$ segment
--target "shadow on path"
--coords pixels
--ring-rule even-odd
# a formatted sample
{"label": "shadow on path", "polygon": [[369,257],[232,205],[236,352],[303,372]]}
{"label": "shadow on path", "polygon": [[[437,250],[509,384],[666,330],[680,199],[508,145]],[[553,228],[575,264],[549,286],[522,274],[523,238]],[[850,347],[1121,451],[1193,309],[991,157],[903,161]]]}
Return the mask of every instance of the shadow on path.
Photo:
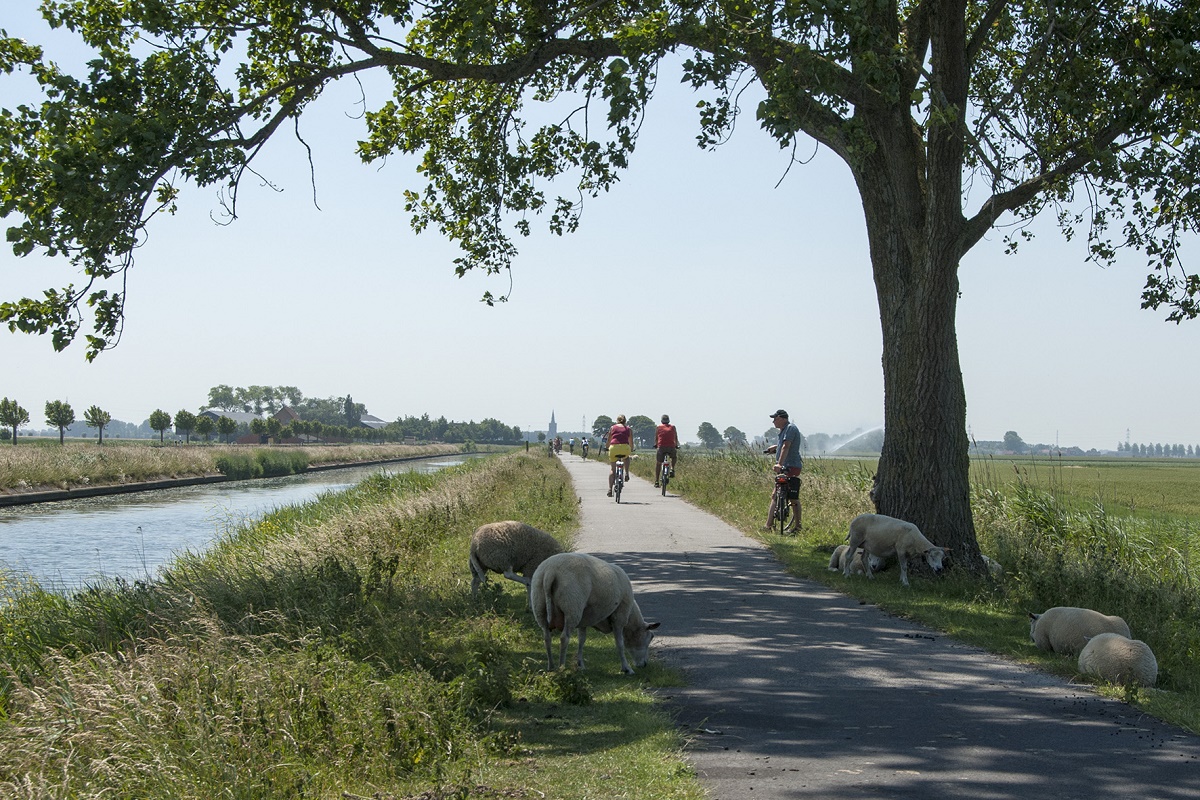
{"label": "shadow on path", "polygon": [[619,563],[629,574],[645,617],[663,623],[653,654],[684,670],[689,685],[664,693],[681,727],[692,739],[687,753],[713,798],[1023,798],[1200,798],[1200,739],[1082,687],[974,648],[811,582],[788,576],[768,549],[719,520],[635,477],[625,490],[640,502],[616,504],[604,496],[607,471],[601,463],[564,458],[580,494],[583,522],[576,548]]}

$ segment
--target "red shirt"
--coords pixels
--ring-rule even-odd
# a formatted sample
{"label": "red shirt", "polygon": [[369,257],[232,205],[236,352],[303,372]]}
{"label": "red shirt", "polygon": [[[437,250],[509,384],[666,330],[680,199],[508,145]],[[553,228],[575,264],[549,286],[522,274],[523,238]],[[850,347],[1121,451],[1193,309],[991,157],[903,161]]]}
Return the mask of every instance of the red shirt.
{"label": "red shirt", "polygon": [[656,447],[678,448],[678,440],[675,426],[670,424],[660,424],[656,429]]}
{"label": "red shirt", "polygon": [[609,435],[609,444],[631,444],[632,436],[632,430],[627,426],[619,424],[614,424],[610,430]]}

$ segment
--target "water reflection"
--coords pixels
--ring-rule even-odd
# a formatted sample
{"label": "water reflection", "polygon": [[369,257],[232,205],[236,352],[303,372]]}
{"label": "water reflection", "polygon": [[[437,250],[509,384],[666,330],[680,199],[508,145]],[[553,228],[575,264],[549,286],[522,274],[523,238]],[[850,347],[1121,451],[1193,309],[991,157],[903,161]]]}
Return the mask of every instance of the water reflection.
{"label": "water reflection", "polygon": [[346,489],[374,473],[414,470],[431,473],[465,460],[455,457],[324,471],[297,476],[196,486],[24,506],[0,508],[0,568],[31,575],[46,589],[72,590],[105,577],[120,577],[131,581],[153,578],[161,567],[183,550],[202,551],[230,524],[259,517],[275,509],[311,501],[322,493]]}

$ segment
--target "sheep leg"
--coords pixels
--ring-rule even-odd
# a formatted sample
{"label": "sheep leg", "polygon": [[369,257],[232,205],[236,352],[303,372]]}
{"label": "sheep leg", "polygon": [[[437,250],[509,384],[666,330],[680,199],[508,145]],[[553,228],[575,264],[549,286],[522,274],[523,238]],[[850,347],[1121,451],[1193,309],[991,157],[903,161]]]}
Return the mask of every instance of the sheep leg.
{"label": "sheep leg", "polygon": [[555,666],[553,657],[552,642],[552,634],[551,630],[548,626],[544,631],[544,639],[548,662],[548,670],[554,671]]}
{"label": "sheep leg", "polygon": [[473,558],[469,560],[470,570],[472,574],[471,593],[473,597],[477,597],[479,589],[482,583],[486,582],[486,571],[482,572]]}
{"label": "sheep leg", "polygon": [[843,574],[847,579],[851,574],[853,556],[862,543],[859,536],[852,530],[848,537],[848,546],[843,564]]}
{"label": "sheep leg", "polygon": [[873,579],[873,572],[870,561],[870,553],[863,547],[862,556],[862,562],[864,573],[868,579]]}
{"label": "sheep leg", "polygon": [[583,654],[586,637],[587,627],[580,627],[578,637],[577,661],[577,665],[580,670],[584,670],[584,659]]}
{"label": "sheep leg", "polygon": [[903,554],[897,553],[898,560],[900,565],[901,583],[906,587],[910,586],[907,573],[907,563],[908,561],[907,554]]}
{"label": "sheep leg", "polygon": [[614,625],[613,632],[622,672],[628,675],[634,672],[627,660],[625,652],[624,639],[624,634],[621,627]]}
{"label": "sheep leg", "polygon": [[512,568],[508,567],[503,573],[504,577],[523,584],[528,587],[531,585],[531,581],[528,579],[514,572]]}
{"label": "sheep leg", "polygon": [[559,668],[565,667],[566,652],[569,645],[570,635],[571,631],[570,627],[564,624],[560,638],[559,659]]}

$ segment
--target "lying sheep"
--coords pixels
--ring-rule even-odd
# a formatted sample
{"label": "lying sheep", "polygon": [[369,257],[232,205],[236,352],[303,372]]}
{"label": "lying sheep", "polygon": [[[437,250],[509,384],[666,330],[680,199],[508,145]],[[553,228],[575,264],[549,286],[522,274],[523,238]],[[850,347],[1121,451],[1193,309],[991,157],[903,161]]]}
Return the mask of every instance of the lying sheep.
{"label": "lying sheep", "polygon": [[[940,572],[948,549],[933,545],[914,524],[882,514],[862,514],[851,521],[847,545],[852,551],[862,546],[865,553],[883,558],[895,556],[900,566],[901,582],[905,587],[909,586],[907,571],[909,557],[922,556],[935,573]],[[868,578],[873,577],[873,566],[868,558],[864,571]],[[848,562],[843,569],[844,576],[850,577],[852,562]]]}
{"label": "lying sheep", "polygon": [[1131,639],[1130,630],[1126,622],[1119,616],[1108,616],[1090,609],[1074,607],[1053,607],[1040,614],[1031,614],[1030,636],[1038,648],[1059,653],[1075,654],[1081,651],[1087,643],[1087,639],[1103,633],[1115,633]]}
{"label": "lying sheep", "polygon": [[509,520],[482,525],[473,533],[470,543],[469,565],[472,575],[471,591],[473,596],[477,596],[480,585],[485,582],[489,571],[503,574],[506,578],[522,583],[528,588],[530,584],[529,577],[547,557],[562,552],[563,548],[559,541],[549,534],[524,523]]}
{"label": "lying sheep", "polygon": [[644,666],[648,660],[648,648],[660,623],[646,623],[634,598],[629,578],[621,568],[593,556],[581,553],[562,553],[548,557],[534,572],[531,587],[531,607],[538,624],[543,630],[549,669],[554,669],[551,632],[561,630],[559,668],[565,665],[567,648],[572,630],[578,630],[577,664],[580,669],[584,668],[583,650],[588,626],[613,634],[623,673],[634,673],[625,654],[628,649],[636,666]]}
{"label": "lying sheep", "polygon": [[[849,551],[849,545],[841,544],[836,547],[831,556],[828,567],[829,571],[843,571],[846,565],[845,561],[846,555]],[[862,559],[863,551],[856,551],[852,560],[850,574],[864,574],[865,570]],[[878,556],[872,555],[868,557],[873,572],[880,571],[886,568],[886,560]]]}
{"label": "lying sheep", "polygon": [[1080,672],[1098,677],[1107,682],[1128,686],[1134,684],[1150,687],[1155,685],[1158,671],[1157,661],[1151,649],[1145,642],[1132,639],[1117,633],[1101,633],[1089,638],[1080,654],[1078,663]]}

